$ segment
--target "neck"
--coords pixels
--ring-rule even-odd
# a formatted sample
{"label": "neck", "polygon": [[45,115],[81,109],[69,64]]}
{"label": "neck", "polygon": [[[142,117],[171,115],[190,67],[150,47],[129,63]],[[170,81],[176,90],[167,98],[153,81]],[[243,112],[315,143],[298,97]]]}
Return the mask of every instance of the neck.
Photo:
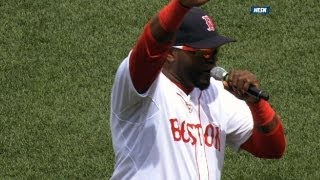
{"label": "neck", "polygon": [[183,83],[185,82],[180,78],[179,77],[179,76],[174,73],[170,71],[165,68],[163,68],[162,71],[163,74],[175,84],[183,91],[187,94],[188,94],[192,91],[194,87],[193,85],[188,85],[187,83]]}

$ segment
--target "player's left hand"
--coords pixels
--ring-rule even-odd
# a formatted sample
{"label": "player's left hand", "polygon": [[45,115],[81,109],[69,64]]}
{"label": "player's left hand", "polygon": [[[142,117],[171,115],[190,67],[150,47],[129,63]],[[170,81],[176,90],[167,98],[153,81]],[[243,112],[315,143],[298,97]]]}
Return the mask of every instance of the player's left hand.
{"label": "player's left hand", "polygon": [[246,70],[233,70],[229,72],[228,81],[227,79],[228,87],[229,87],[228,90],[234,95],[238,98],[243,100],[249,103],[254,103],[259,101],[259,99],[247,93],[248,89],[250,86],[254,86],[258,88],[260,87],[260,83],[259,82],[254,74]]}

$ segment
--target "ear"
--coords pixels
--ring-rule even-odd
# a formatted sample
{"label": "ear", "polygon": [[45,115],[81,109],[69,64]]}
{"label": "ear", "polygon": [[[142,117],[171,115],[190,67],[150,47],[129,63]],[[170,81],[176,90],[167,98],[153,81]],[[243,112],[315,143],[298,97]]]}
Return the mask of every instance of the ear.
{"label": "ear", "polygon": [[177,54],[176,55],[176,51],[175,51],[171,48],[168,52],[167,57],[167,61],[170,63],[174,62],[176,58]]}

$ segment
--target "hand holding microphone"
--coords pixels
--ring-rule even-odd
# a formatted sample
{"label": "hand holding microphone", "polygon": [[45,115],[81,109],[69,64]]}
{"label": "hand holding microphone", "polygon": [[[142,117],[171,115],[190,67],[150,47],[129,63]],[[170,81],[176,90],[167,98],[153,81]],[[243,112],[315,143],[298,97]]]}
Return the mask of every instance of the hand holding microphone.
{"label": "hand holding microphone", "polygon": [[224,85],[226,89],[227,89],[237,97],[244,100],[248,102],[256,102],[260,99],[263,99],[267,101],[269,98],[269,94],[264,91],[259,89],[259,83],[255,76],[251,72],[247,71],[235,70],[228,72],[222,68],[220,67],[214,67],[211,71],[211,76],[218,80],[224,81]]}

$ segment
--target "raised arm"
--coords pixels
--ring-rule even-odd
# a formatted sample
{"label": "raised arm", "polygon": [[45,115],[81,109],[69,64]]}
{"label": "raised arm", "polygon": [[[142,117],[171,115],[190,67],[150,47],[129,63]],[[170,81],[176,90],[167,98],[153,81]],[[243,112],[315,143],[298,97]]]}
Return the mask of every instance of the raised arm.
{"label": "raised arm", "polygon": [[160,72],[163,65],[166,59],[167,53],[172,44],[174,38],[174,34],[178,29],[182,21],[184,16],[192,6],[199,6],[207,2],[209,0],[172,0],[169,4],[159,11],[159,13],[155,16],[146,24],[143,32],[139,38],[131,54],[130,59],[130,64],[129,66],[131,78],[134,86],[139,93],[143,93],[147,91]]}

